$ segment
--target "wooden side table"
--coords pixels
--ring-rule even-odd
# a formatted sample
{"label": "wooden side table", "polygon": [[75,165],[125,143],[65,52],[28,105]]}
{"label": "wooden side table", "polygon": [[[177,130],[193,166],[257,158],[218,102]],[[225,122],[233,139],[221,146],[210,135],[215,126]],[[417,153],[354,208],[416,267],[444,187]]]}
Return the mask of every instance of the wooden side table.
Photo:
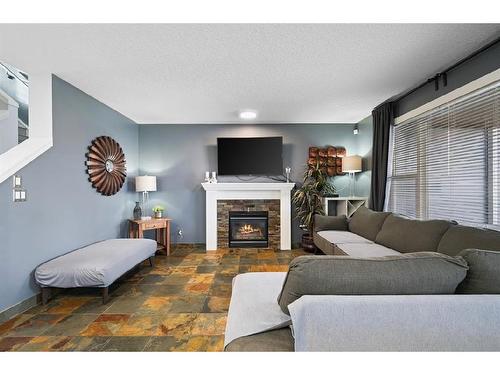
{"label": "wooden side table", "polygon": [[144,231],[149,230],[155,230],[155,237],[157,242],[162,246],[166,253],[166,255],[170,255],[170,228],[171,218],[161,218],[159,219],[153,218],[149,220],[137,220],[129,219],[129,238],[143,238]]}

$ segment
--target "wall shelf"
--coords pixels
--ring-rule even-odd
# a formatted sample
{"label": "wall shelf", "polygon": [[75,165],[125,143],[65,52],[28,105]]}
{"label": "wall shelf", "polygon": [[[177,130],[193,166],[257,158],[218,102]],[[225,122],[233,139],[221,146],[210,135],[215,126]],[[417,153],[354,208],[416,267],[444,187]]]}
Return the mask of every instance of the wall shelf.
{"label": "wall shelf", "polygon": [[349,219],[361,206],[367,206],[368,201],[368,197],[324,197],[323,202],[325,213],[325,215],[330,216],[346,215]]}

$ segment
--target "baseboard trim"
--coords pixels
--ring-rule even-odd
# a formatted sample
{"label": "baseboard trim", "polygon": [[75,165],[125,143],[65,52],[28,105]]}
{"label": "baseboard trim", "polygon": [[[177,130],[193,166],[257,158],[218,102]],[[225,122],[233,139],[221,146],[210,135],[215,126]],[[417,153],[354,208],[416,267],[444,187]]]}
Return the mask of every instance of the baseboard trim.
{"label": "baseboard trim", "polygon": [[[173,250],[177,248],[177,249],[181,249],[198,248],[196,249],[205,248],[206,250],[206,244],[204,243],[177,243],[171,245]],[[302,246],[300,242],[293,242],[291,246],[292,249],[300,249]],[[286,251],[288,250],[283,250]]]}
{"label": "baseboard trim", "polygon": [[15,316],[24,312],[31,308],[36,306],[41,303],[41,294],[39,293],[22,301],[13,306],[10,307],[0,312],[0,324],[5,322],[9,320]]}
{"label": "baseboard trim", "polygon": [[171,243],[171,248],[174,249],[178,248],[179,249],[198,248],[206,248],[206,244],[204,243],[173,243],[172,245]]}

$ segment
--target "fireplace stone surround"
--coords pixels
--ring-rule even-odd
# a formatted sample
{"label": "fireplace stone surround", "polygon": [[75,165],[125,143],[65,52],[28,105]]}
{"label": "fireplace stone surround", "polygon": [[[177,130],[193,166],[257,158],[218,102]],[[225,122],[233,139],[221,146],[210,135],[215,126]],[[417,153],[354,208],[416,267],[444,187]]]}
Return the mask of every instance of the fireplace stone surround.
{"label": "fireplace stone surround", "polygon": [[[234,247],[229,243],[230,233],[230,219],[231,213],[241,212],[252,213],[266,213],[267,217],[267,239],[268,245],[263,247],[276,249],[280,249],[280,204],[279,200],[219,200],[217,203],[217,243],[219,248]],[[249,246],[241,246],[244,247],[251,247]]]}
{"label": "fireplace stone surround", "polygon": [[[237,211],[253,210],[260,211],[269,211],[269,248],[291,250],[291,192],[295,183],[284,183],[274,182],[272,183],[201,183],[206,192],[206,247],[208,251],[229,246],[228,240],[229,234],[229,209]],[[219,227],[224,228],[219,234]],[[227,219],[223,213],[227,211]]]}

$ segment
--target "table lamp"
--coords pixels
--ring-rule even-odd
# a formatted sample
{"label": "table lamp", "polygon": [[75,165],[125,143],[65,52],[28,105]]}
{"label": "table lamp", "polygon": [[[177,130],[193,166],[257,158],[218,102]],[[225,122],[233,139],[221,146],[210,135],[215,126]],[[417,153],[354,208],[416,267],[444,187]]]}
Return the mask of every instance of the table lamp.
{"label": "table lamp", "polygon": [[150,176],[146,175],[144,176],[139,176],[135,177],[136,192],[142,192],[143,214],[144,216],[141,217],[141,220],[148,220],[152,217],[146,214],[149,213],[148,205],[149,197],[149,192],[157,191],[156,176]]}
{"label": "table lamp", "polygon": [[342,158],[342,172],[349,174],[349,186],[350,196],[353,197],[355,189],[355,173],[362,171],[362,158],[358,155],[353,155],[351,156],[346,156]]}

